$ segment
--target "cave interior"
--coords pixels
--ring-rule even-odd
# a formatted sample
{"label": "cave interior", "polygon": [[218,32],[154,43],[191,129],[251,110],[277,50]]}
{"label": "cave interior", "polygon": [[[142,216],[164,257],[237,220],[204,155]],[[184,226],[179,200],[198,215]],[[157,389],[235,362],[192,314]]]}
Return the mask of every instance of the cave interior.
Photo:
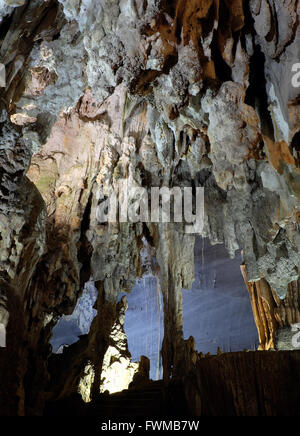
{"label": "cave interior", "polygon": [[300,416],[300,5],[297,0],[0,0],[0,416],[75,416],[95,418],[237,416]]}

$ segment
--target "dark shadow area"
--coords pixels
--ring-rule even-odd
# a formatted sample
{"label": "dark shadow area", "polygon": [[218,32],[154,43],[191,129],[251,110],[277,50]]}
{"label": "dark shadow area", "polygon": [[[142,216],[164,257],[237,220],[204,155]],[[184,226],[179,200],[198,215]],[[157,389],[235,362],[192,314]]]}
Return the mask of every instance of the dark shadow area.
{"label": "dark shadow area", "polygon": [[291,147],[293,155],[295,158],[297,167],[300,167],[300,131],[298,131],[294,136],[292,142]]}

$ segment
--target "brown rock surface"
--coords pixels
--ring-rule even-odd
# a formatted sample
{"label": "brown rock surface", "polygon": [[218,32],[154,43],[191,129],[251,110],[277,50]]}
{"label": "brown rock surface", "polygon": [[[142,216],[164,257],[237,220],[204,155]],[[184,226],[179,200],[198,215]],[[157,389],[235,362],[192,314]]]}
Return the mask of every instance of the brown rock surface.
{"label": "brown rock surface", "polygon": [[[202,359],[198,362],[195,375],[186,381],[186,394],[188,402],[192,403],[191,416],[299,416],[299,395],[298,391],[299,381],[298,369],[300,355],[298,351],[290,352],[264,352],[257,352],[224,354],[219,356]],[[199,398],[196,402],[193,396]]]}
{"label": "brown rock surface", "polygon": [[242,272],[250,295],[253,312],[259,335],[260,345],[259,350],[268,350],[276,348],[276,338],[279,328],[284,327],[289,327],[300,322],[300,286],[299,281],[293,282],[289,285],[288,291],[285,299],[281,300],[276,293],[263,278],[259,281],[255,283],[248,283],[244,266],[242,266]]}

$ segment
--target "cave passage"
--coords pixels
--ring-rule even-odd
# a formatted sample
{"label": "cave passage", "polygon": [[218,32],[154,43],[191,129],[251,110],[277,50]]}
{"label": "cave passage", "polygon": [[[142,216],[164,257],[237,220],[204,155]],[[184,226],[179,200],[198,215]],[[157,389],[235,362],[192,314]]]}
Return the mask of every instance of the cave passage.
{"label": "cave passage", "polygon": [[255,324],[249,295],[242,277],[240,267],[242,260],[239,254],[232,261],[223,245],[212,246],[208,240],[198,237],[195,246],[195,280],[192,290],[183,290],[183,318],[185,339],[192,335],[195,339],[197,352],[216,354],[219,346],[223,352],[232,352],[257,349],[259,343],[257,330]]}
{"label": "cave passage", "polygon": [[150,379],[155,380],[162,379],[162,369],[160,352],[164,333],[164,321],[162,297],[157,285],[157,278],[151,275],[147,275],[137,281],[135,287],[127,297],[129,307],[126,313],[125,322],[125,331],[127,336],[129,349],[133,361],[139,361],[141,356],[145,356],[149,358],[151,363],[150,370]]}
{"label": "cave passage", "polygon": [[53,334],[50,342],[52,346],[53,353],[58,354],[62,353],[65,346],[69,346],[75,343],[79,340],[79,336],[84,335],[89,333],[90,327],[93,320],[97,314],[97,311],[93,307],[97,298],[98,293],[93,281],[89,281],[85,286],[82,296],[78,301],[75,309],[72,315],[62,317],[53,329]]}
{"label": "cave passage", "polygon": [[76,416],[104,431],[106,424],[120,421],[125,431],[132,418],[156,418],[161,430],[194,430],[187,427],[177,427],[185,417],[224,416],[300,416],[300,49],[300,0],[0,0],[0,416],[61,416],[77,426]]}

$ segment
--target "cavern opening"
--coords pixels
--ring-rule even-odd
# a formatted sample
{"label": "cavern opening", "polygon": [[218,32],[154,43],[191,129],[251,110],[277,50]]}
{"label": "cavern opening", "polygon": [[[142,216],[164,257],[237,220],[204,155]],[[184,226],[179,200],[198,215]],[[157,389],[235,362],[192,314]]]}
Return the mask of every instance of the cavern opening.
{"label": "cavern opening", "polygon": [[56,354],[63,353],[65,347],[67,347],[77,342],[80,336],[88,334],[93,320],[98,312],[94,309],[94,305],[97,299],[98,293],[93,281],[88,281],[84,287],[82,296],[78,300],[75,309],[71,315],[65,315],[61,317],[55,326],[52,331],[52,337],[50,341],[52,348],[52,352]]}
{"label": "cavern opening", "polygon": [[209,240],[200,237],[195,240],[195,280],[191,290],[183,290],[183,322],[185,339],[194,336],[197,351],[205,354],[209,353],[215,356],[219,351],[226,352],[234,352],[248,350],[256,350],[259,344],[259,340],[255,323],[249,294],[242,276],[240,267],[242,263],[242,256],[238,253],[235,258],[231,259],[224,245],[211,245]]}
{"label": "cavern opening", "polygon": [[161,350],[164,332],[164,320],[162,296],[160,291],[158,278],[150,274],[138,280],[131,293],[127,295],[128,307],[125,318],[125,330],[128,341],[129,350],[134,362],[138,362],[141,356],[145,356],[149,358],[150,362],[150,378],[153,380],[162,380],[162,371]]}
{"label": "cavern opening", "polygon": [[[208,239],[197,237],[195,245],[195,280],[191,290],[183,290],[183,333],[185,340],[192,336],[195,341],[195,348],[199,353],[216,355],[220,352],[233,352],[258,349],[259,340],[251,306],[250,296],[241,273],[242,256],[239,254],[232,260],[223,244],[212,245]],[[125,297],[126,303],[111,333],[109,347],[104,357],[104,363],[101,376],[103,381],[101,391],[113,394],[128,388],[137,370],[141,355],[150,360],[150,380],[163,380],[162,355],[162,346],[164,335],[164,316],[163,297],[161,291],[157,262],[147,251],[148,243],[144,240],[145,246],[142,251],[144,277],[137,279],[131,293],[120,293],[118,299],[120,304]],[[98,312],[93,308],[98,295],[94,282],[87,283],[72,315],[62,317],[54,328],[51,343],[54,353],[62,353],[64,348],[76,343],[81,335],[89,334],[91,323]],[[85,369],[85,379],[90,379],[92,367],[89,363]],[[90,395],[86,395],[86,390],[81,389],[83,398],[90,402]]]}

